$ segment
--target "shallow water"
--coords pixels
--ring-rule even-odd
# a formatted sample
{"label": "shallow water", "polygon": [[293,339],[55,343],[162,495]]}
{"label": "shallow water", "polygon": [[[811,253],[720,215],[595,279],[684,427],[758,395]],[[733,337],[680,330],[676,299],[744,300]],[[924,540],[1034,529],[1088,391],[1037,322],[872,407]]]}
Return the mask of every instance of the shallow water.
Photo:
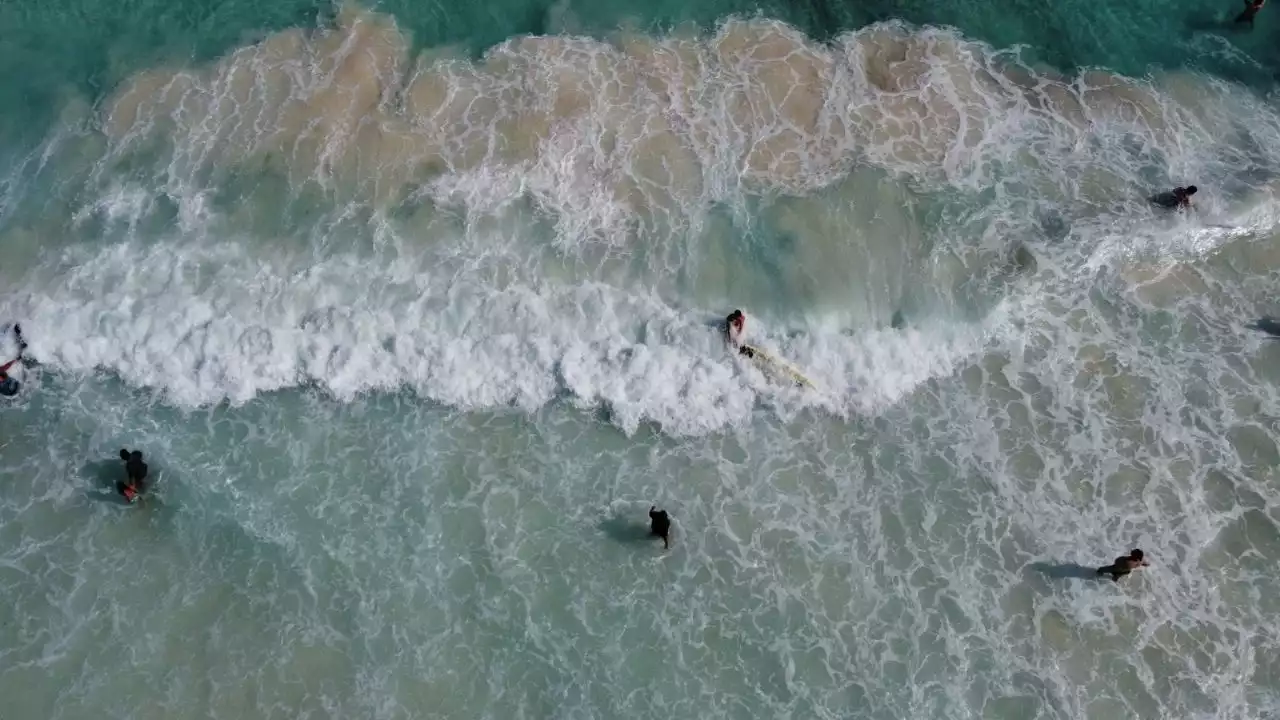
{"label": "shallow water", "polygon": [[[0,608],[0,692],[9,718],[151,717],[602,718],[680,714],[712,718],[1256,718],[1280,713],[1279,587],[1269,572],[1279,557],[1280,345],[1248,325],[1275,308],[1280,117],[1269,82],[1268,14],[1249,35],[1188,31],[1171,9],[1149,26],[1081,6],[1076,25],[996,23],[990,7],[881,8],[767,7],[760,17],[727,17],[739,7],[655,5],[646,18],[606,6],[331,9],[299,4],[97,8],[66,3],[1,9],[2,67],[27,68],[73,18],[99,18],[64,39],[81,49],[9,85],[2,137],[0,316],[21,321],[30,345],[23,395],[1,405],[0,573],[10,601]],[[733,306],[747,311],[749,340],[801,369],[812,390],[724,350],[718,323]],[[155,494],[135,507],[114,500],[118,448],[142,448],[155,478]],[[1143,547],[1153,566],[1115,585],[1087,575],[1131,547]],[[1144,197],[1194,181],[1196,213],[1154,213]],[[645,535],[645,511],[656,502],[674,516],[673,548]],[[1066,41],[1127,27],[1148,29],[1123,47]]]}

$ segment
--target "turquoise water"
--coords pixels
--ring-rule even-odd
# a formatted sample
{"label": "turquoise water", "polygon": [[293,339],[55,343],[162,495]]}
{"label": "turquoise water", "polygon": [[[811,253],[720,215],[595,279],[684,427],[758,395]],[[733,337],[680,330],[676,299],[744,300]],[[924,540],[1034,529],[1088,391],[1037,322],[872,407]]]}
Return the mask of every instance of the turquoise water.
{"label": "turquoise water", "polygon": [[[1247,326],[1277,308],[1280,139],[1271,7],[1250,34],[1214,25],[1239,8],[1142,4],[588,4],[562,0],[551,5],[10,3],[0,7],[0,322],[21,321],[30,345],[22,395],[0,405],[0,583],[2,718],[1263,718],[1280,714],[1279,537],[1280,348]],[[747,311],[749,340],[803,370],[813,389],[726,351],[716,323],[734,306]],[[113,499],[120,447],[144,450],[156,492],[136,507]],[[1118,585],[1073,577],[1138,546],[1153,564]],[[1193,214],[1155,214],[1142,198],[1187,182],[1201,187]],[[644,534],[651,503],[674,516],[672,549]]]}

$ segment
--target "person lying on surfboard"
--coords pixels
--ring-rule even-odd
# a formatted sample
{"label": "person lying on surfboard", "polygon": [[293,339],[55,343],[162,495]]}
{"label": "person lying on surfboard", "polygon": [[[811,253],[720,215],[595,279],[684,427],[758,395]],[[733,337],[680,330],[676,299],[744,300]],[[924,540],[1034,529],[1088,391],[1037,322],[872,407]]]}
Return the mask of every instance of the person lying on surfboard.
{"label": "person lying on surfboard", "polygon": [[737,349],[739,353],[749,358],[754,357],[754,350],[750,347],[742,344],[742,336],[745,330],[745,314],[739,309],[735,309],[726,319],[726,340],[733,347]]}
{"label": "person lying on surfboard", "polygon": [[743,337],[745,330],[745,314],[739,309],[735,309],[726,319],[725,330],[727,343],[736,349],[739,354],[767,366],[772,373],[780,373],[791,378],[800,385],[813,388],[813,383],[806,377],[793,367],[778,359],[773,357],[765,350],[756,348],[743,342]]}

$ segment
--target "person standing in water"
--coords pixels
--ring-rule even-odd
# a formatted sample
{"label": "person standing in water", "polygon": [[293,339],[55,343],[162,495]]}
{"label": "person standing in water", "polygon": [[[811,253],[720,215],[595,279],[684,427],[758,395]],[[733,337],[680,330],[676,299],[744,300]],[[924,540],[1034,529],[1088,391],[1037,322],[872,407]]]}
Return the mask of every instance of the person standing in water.
{"label": "person standing in water", "polygon": [[143,460],[143,452],[135,450],[131,452],[126,449],[121,449],[119,455],[125,463],[126,481],[117,482],[117,490],[129,503],[146,491],[146,480],[149,468]]}
{"label": "person standing in water", "polygon": [[1112,580],[1117,582],[1124,576],[1141,567],[1149,566],[1149,563],[1145,560],[1143,551],[1139,549],[1133,549],[1128,556],[1118,557],[1112,565],[1098,568],[1096,572],[1100,575],[1110,575]]}
{"label": "person standing in water", "polygon": [[8,374],[9,369],[23,359],[23,353],[27,346],[22,334],[20,325],[14,324],[14,332],[18,345],[18,353],[16,357],[0,366],[0,395],[13,396],[19,392],[21,384],[18,380]]}
{"label": "person standing in water", "polygon": [[651,534],[658,536],[664,541],[664,549],[669,549],[670,519],[668,513],[664,510],[655,510],[656,506],[651,506],[648,513],[651,520]]}
{"label": "person standing in water", "polygon": [[754,357],[754,352],[751,347],[742,343],[742,337],[745,331],[745,314],[739,309],[735,309],[726,319],[726,341],[741,354],[749,358]]}
{"label": "person standing in water", "polygon": [[1247,23],[1251,31],[1253,29],[1254,19],[1256,15],[1265,4],[1265,0],[1244,0],[1245,6],[1245,10],[1235,18],[1234,23]]}

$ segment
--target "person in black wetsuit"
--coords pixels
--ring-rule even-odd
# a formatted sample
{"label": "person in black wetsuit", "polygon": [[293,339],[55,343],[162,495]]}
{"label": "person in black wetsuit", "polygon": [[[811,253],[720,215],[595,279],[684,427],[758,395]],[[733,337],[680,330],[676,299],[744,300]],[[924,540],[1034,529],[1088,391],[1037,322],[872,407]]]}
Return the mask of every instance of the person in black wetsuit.
{"label": "person in black wetsuit", "polygon": [[131,502],[146,490],[146,480],[149,468],[143,460],[143,452],[135,450],[131,452],[126,449],[120,449],[120,457],[125,463],[126,476],[127,480],[117,482],[117,490],[127,501]]}
{"label": "person in black wetsuit", "polygon": [[1139,549],[1133,549],[1128,556],[1118,557],[1112,565],[1098,568],[1096,572],[1100,575],[1110,575],[1112,580],[1117,582],[1124,576],[1141,567],[1149,566],[1149,563],[1145,560],[1143,551]]}
{"label": "person in black wetsuit", "polygon": [[1175,188],[1171,191],[1158,194],[1149,198],[1151,203],[1167,209],[1174,209],[1191,207],[1191,197],[1199,190],[1195,185],[1185,187],[1179,187]]}
{"label": "person in black wetsuit", "polygon": [[648,513],[651,520],[651,534],[661,537],[664,543],[664,548],[669,548],[670,519],[668,513],[664,510],[655,510],[655,506],[651,506]]}
{"label": "person in black wetsuit", "polygon": [[14,324],[14,333],[18,343],[18,353],[16,357],[0,366],[0,395],[13,396],[19,392],[21,384],[18,380],[8,375],[8,370],[23,359],[23,353],[27,346],[23,338],[20,325]]}
{"label": "person in black wetsuit", "polygon": [[1250,30],[1253,29],[1254,19],[1259,10],[1264,6],[1266,0],[1244,0],[1245,10],[1235,18],[1234,23],[1247,23]]}

